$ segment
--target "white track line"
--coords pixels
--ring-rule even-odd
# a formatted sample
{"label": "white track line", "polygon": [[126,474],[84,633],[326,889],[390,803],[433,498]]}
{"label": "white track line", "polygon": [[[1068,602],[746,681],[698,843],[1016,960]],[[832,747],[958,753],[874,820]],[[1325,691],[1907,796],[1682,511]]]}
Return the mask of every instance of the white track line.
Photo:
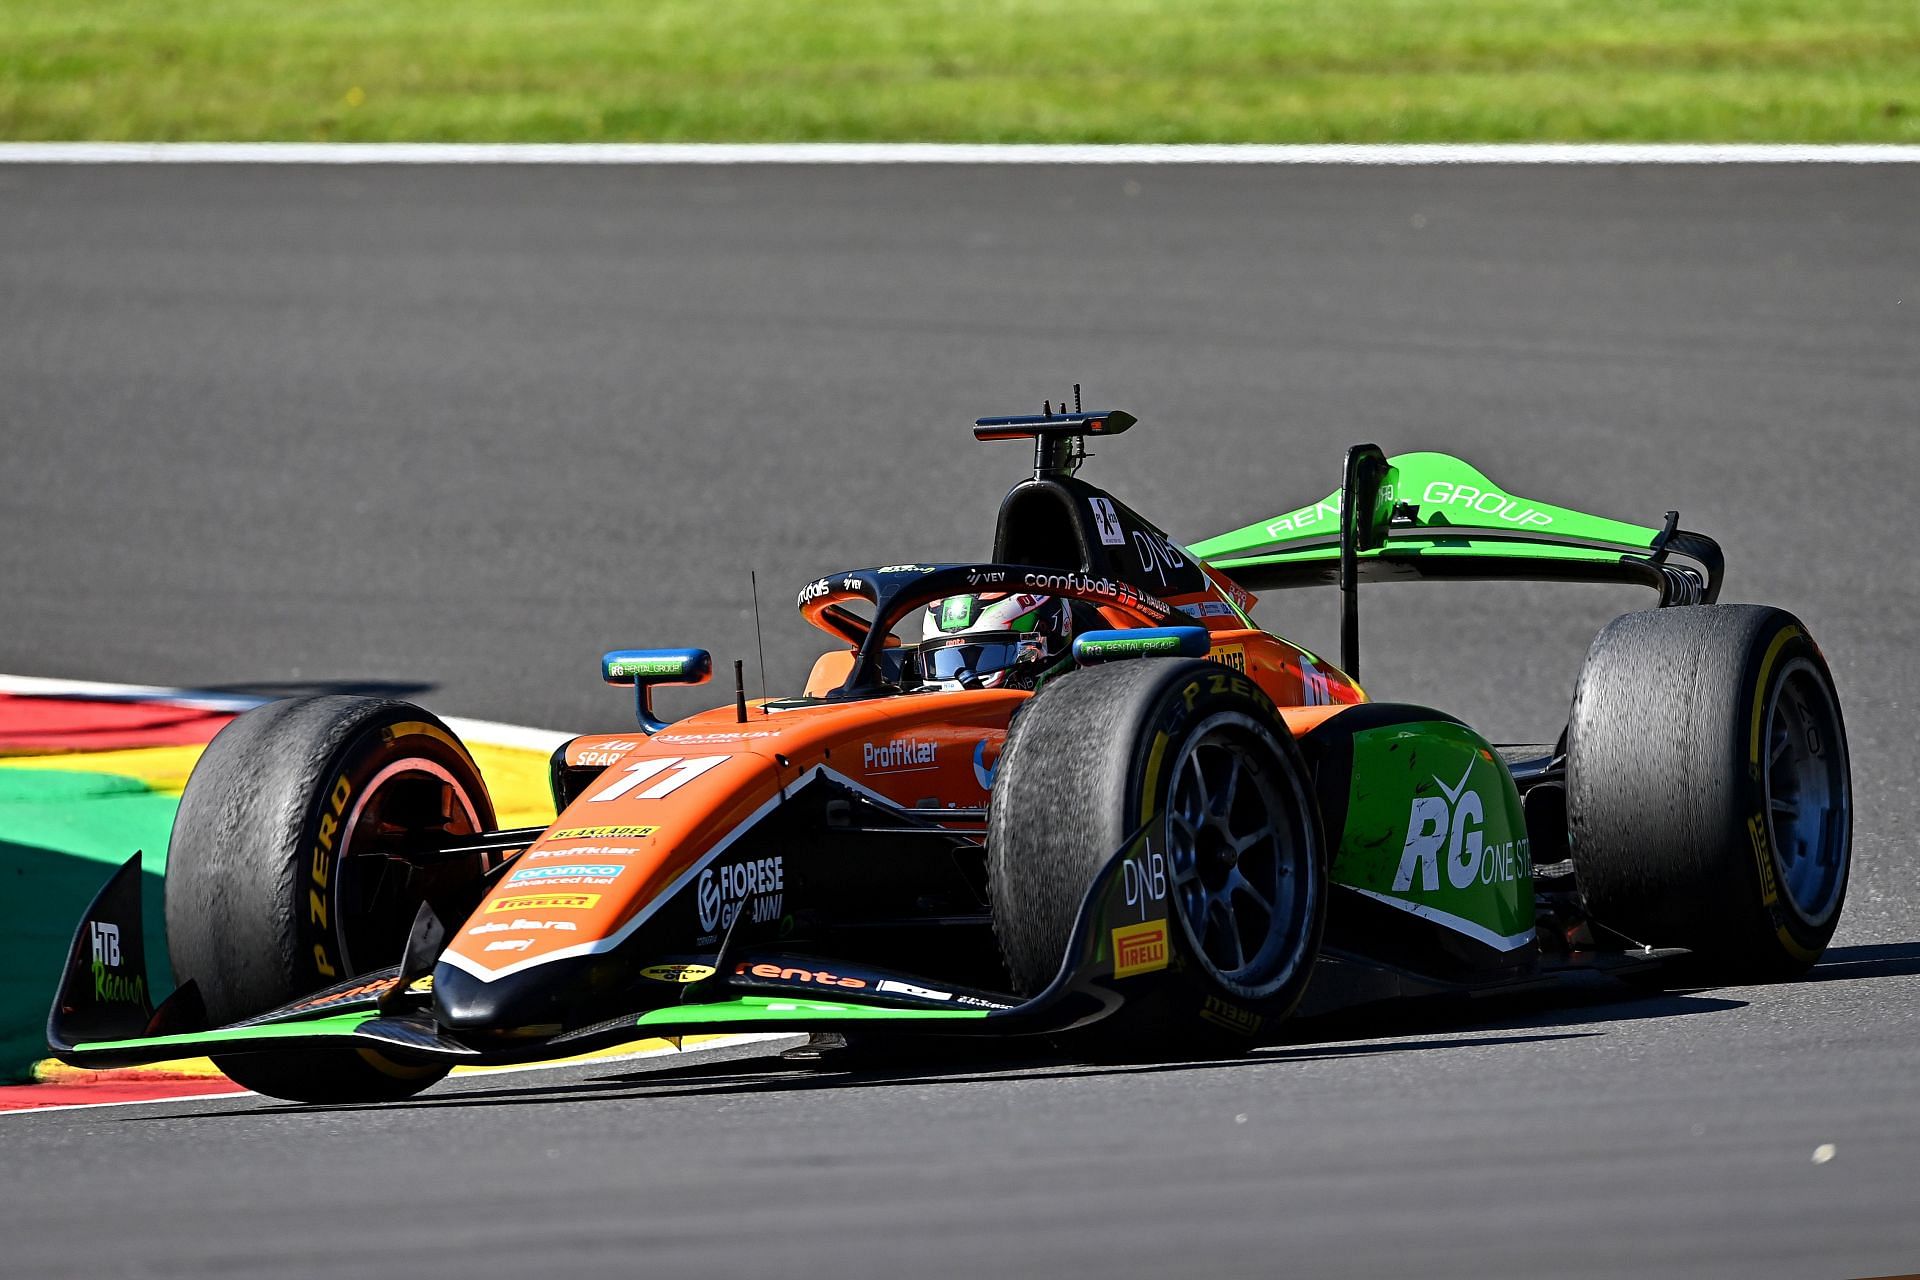
{"label": "white track line", "polygon": [[1767,164],[1920,164],[1920,145],[1872,144],[1622,144],[1598,143],[1446,144],[937,144],[915,143],[717,144],[142,143],[56,142],[48,143],[0,143],[0,164],[275,164],[552,165],[882,165],[886,164],[1075,165],[1336,165],[1359,166],[1448,165]]}

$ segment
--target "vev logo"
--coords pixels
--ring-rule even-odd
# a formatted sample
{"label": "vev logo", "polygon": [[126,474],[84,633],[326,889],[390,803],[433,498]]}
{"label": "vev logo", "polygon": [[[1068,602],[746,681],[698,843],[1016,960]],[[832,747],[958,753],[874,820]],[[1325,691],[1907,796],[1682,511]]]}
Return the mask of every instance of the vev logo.
{"label": "vev logo", "polygon": [[1485,838],[1486,809],[1479,791],[1467,787],[1474,767],[1471,762],[1459,782],[1450,788],[1436,776],[1441,796],[1418,796],[1412,800],[1402,857],[1392,888],[1397,893],[1413,889],[1415,873],[1419,872],[1421,892],[1437,892],[1443,850],[1449,885],[1462,891],[1475,883],[1508,882],[1531,874],[1529,841],[1525,837],[1488,844]]}

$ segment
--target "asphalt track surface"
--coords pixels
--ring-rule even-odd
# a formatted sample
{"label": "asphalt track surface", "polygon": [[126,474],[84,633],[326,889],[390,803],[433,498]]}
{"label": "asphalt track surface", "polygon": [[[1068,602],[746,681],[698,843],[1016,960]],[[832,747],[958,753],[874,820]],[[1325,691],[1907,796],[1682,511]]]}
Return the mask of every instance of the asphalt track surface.
{"label": "asphalt track surface", "polygon": [[[772,683],[792,686],[816,647],[789,609],[795,587],[830,567],[985,554],[996,500],[1027,464],[1019,447],[972,444],[971,416],[1028,410],[1079,381],[1144,424],[1102,448],[1087,473],[1191,539],[1324,495],[1351,440],[1464,453],[1515,492],[1651,522],[1670,506],[1728,547],[1731,599],[1774,601],[1803,615],[1833,661],[1851,731],[1857,798],[1854,883],[1836,947],[1808,983],[1651,996],[1603,982],[1569,997],[1349,1018],[1237,1063],[1112,1068],[945,1059],[472,1080],[378,1112],[235,1102],[0,1118],[0,1271],[9,1274],[1037,1274],[1870,1274],[1920,1269],[1912,1153],[1920,1139],[1920,792],[1911,730],[1920,678],[1920,592],[1908,517],[1920,461],[1920,172],[1910,168],[1035,169],[0,169],[0,671],[246,689],[402,688],[444,712],[581,730],[621,726],[623,703],[596,682],[596,655],[614,645],[699,644],[755,664],[747,571],[758,569]],[[1366,674],[1375,695],[1430,700],[1523,741],[1557,731],[1587,640],[1633,593],[1577,588],[1411,586],[1366,593]],[[1332,649],[1328,605],[1269,596],[1263,622]]]}

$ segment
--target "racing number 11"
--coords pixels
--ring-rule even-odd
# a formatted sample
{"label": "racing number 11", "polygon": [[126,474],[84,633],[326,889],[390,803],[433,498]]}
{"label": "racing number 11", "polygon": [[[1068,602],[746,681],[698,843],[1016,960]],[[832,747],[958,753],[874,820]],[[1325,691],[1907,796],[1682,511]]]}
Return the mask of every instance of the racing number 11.
{"label": "racing number 11", "polygon": [[692,779],[717,766],[730,757],[722,755],[687,759],[676,757],[649,758],[626,766],[625,775],[591,798],[589,802],[615,801],[662,773],[668,774],[637,795],[636,799],[658,799],[666,796]]}

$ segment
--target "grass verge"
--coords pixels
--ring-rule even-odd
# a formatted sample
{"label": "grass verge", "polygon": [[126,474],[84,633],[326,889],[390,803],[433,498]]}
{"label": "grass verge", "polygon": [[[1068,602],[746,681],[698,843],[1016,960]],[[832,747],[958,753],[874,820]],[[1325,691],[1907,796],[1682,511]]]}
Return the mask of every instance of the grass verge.
{"label": "grass verge", "polygon": [[455,6],[407,0],[79,0],[12,0],[0,32],[0,137],[12,140],[672,141],[1370,142],[1375,141],[1920,141],[1920,7],[1911,0],[1071,0],[845,0],[828,6],[805,0],[474,0]]}

